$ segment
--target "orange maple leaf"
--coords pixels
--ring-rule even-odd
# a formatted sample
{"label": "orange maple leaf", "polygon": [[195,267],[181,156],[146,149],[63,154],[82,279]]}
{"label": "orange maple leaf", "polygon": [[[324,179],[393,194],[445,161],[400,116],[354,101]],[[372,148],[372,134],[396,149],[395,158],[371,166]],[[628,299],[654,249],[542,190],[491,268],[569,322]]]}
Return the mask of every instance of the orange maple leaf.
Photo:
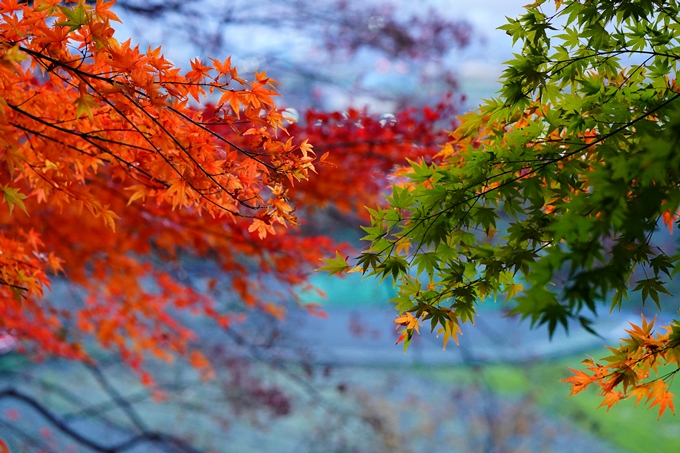
{"label": "orange maple leaf", "polygon": [[648,401],[651,401],[648,408],[658,405],[659,407],[659,413],[658,418],[659,420],[668,406],[673,414],[675,413],[674,408],[673,399],[674,395],[668,391],[668,386],[663,379],[656,379],[651,385],[651,390],[648,395]]}
{"label": "orange maple leaf", "polygon": [[584,390],[591,384],[597,380],[597,376],[592,376],[583,371],[572,368],[567,368],[575,375],[561,380],[559,381],[567,383],[572,385],[570,396],[578,393]]}
{"label": "orange maple leaf", "polygon": [[605,393],[602,403],[597,408],[607,405],[607,412],[625,396],[621,392],[611,391]]}
{"label": "orange maple leaf", "polygon": [[260,219],[256,218],[257,219],[253,219],[253,223],[248,227],[248,232],[257,232],[259,238],[263,239],[267,236],[267,232],[273,235],[276,234],[274,227],[270,224]]}

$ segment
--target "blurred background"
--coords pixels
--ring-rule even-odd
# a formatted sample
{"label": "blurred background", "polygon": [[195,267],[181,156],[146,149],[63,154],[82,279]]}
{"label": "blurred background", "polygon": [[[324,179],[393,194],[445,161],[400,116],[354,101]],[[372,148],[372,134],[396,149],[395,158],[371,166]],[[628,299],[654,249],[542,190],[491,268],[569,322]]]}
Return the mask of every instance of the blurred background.
{"label": "blurred background", "polygon": [[[605,413],[596,394],[586,392],[567,399],[569,385],[559,383],[587,354],[597,358],[607,355],[603,344],[615,344],[630,321],[638,322],[640,312],[656,314],[633,299],[627,310],[607,316],[607,306],[595,326],[601,339],[575,327],[548,340],[546,329],[530,330],[528,323],[504,316],[505,303],[489,301],[482,305],[476,326],[466,326],[459,347],[451,343],[445,352],[433,335],[416,336],[407,354],[396,342],[392,287],[353,274],[344,278],[315,275],[310,281],[326,295],[298,288],[303,301],[320,303],[327,316],[312,316],[292,303],[285,320],[274,323],[263,314],[251,313],[245,321],[226,332],[196,318],[186,320],[199,333],[217,374],[207,380],[186,363],[155,364],[151,370],[157,385],[152,390],[114,357],[101,350],[97,368],[61,360],[34,361],[15,352],[12,337],[0,337],[0,435],[14,452],[409,452],[675,452],[680,441],[680,423],[670,415],[657,422],[657,412],[624,403]],[[454,114],[470,109],[496,92],[496,80],[513,51],[508,36],[495,28],[522,12],[522,0],[391,0],[164,0],[118,0],[115,10],[124,23],[116,28],[119,42],[129,37],[143,48],[161,45],[167,58],[182,68],[193,58],[231,58],[243,76],[261,70],[282,83],[280,105],[304,124],[310,112],[340,112],[364,108],[384,125],[396,122],[404,109],[445,103],[449,128]],[[310,231],[322,230],[360,249],[362,213],[328,208],[309,214],[302,226]],[[180,270],[188,276],[210,274],[210,263],[187,261]],[[57,282],[50,297],[56,300],[78,297],[66,282]],[[669,314],[678,306],[668,301]]]}

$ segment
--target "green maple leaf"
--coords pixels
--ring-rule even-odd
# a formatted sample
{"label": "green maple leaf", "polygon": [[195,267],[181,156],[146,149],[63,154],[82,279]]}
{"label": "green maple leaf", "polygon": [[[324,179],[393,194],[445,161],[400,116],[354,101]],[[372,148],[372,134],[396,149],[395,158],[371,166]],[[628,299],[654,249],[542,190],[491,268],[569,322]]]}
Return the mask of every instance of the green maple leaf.
{"label": "green maple leaf", "polygon": [[56,23],[55,25],[62,26],[70,26],[69,32],[77,30],[88,23],[89,19],[85,10],[83,4],[79,4],[76,8],[72,8],[64,6],[58,7],[67,18],[69,20]]}
{"label": "green maple leaf", "polygon": [[349,265],[347,262],[347,258],[342,256],[339,252],[336,251],[336,258],[325,259],[321,260],[327,265],[316,269],[318,271],[326,271],[331,275],[338,274],[349,270]]}
{"label": "green maple leaf", "polygon": [[18,206],[22,211],[28,215],[24,202],[22,200],[27,198],[27,196],[21,193],[18,189],[7,186],[4,186],[2,190],[4,201],[9,205],[10,215],[13,212],[14,206]]}

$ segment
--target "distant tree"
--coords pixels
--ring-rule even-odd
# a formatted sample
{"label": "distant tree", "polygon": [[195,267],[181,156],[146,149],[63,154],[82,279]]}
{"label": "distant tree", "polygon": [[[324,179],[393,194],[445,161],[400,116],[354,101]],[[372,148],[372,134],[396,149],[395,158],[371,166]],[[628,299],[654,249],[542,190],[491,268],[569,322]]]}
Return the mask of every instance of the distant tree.
{"label": "distant tree", "polygon": [[[530,319],[532,325],[547,324],[550,333],[575,321],[589,331],[599,303],[604,302],[612,310],[622,307],[632,292],[661,309],[670,294],[665,285],[680,269],[680,257],[676,244],[658,239],[664,227],[672,231],[680,210],[680,154],[677,150],[680,124],[680,96],[676,76],[680,52],[680,6],[677,1],[641,0],[606,1],[602,0],[554,1],[549,12],[548,2],[541,0],[527,6],[524,14],[500,27],[523,46],[502,72],[500,95],[463,116],[451,139],[431,163],[419,160],[399,170],[387,203],[371,210],[371,225],[365,228],[370,246],[350,265],[340,253],[323,268],[333,273],[356,269],[366,274],[395,280],[399,292],[394,301],[405,347],[423,322],[444,336],[442,341],[457,340],[460,324],[474,321],[477,305],[489,298],[504,297],[514,314]],[[612,355],[601,361],[585,360],[586,368],[567,380],[576,394],[591,384],[598,385],[608,409],[625,397],[659,407],[659,416],[673,405],[669,384],[680,368],[680,319],[655,331],[655,322],[643,318],[641,326],[632,326],[622,344],[611,349]]]}
{"label": "distant tree", "polygon": [[[127,23],[138,40],[162,41],[179,48],[179,53],[219,55],[225,52],[233,56],[233,65],[245,70],[263,69],[282,82],[287,104],[301,110],[305,107],[328,108],[325,97],[337,95],[355,98],[358,104],[362,99],[371,98],[397,104],[399,108],[419,102],[436,100],[442,92],[459,90],[455,69],[446,58],[454,51],[468,46],[474,37],[472,28],[466,21],[452,19],[432,9],[424,8],[412,14],[406,14],[390,2],[356,2],[344,0],[296,0],[284,2],[273,0],[255,3],[244,0],[217,3],[200,0],[171,1],[149,0],[117,0],[116,8],[129,19]],[[382,70],[406,78],[397,86],[391,83],[372,84],[369,79],[375,75],[376,61],[382,61]],[[417,87],[409,90],[404,84]]]}

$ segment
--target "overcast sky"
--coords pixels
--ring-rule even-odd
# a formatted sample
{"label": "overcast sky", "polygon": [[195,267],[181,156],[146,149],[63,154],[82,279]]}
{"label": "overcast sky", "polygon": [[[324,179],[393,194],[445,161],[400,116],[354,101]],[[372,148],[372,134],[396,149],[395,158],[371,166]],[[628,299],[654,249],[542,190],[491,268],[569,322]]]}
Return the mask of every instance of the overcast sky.
{"label": "overcast sky", "polygon": [[502,63],[510,59],[512,55],[512,44],[509,36],[497,28],[505,23],[505,17],[518,17],[523,11],[522,5],[527,4],[528,0],[431,0],[442,12],[446,11],[454,17],[468,20],[473,26],[476,32],[474,45],[455,56],[462,86],[462,91],[468,95],[471,103],[477,104],[481,98],[489,97],[498,89],[497,80],[502,71]]}

